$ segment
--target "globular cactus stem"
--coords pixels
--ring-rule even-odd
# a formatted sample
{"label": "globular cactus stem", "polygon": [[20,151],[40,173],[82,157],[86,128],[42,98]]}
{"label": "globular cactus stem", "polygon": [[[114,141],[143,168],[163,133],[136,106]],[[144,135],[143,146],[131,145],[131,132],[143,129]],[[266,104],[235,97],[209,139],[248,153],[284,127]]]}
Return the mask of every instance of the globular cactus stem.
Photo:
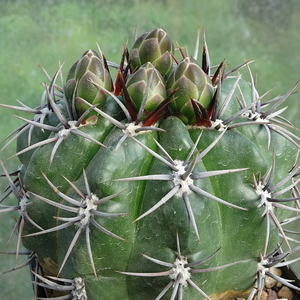
{"label": "globular cactus stem", "polygon": [[[1,106],[34,114],[32,120],[18,117],[25,122],[11,134],[4,148],[17,140],[17,151],[12,157],[18,156],[22,165],[18,171],[10,173],[2,162],[3,176],[9,183],[1,202],[13,194],[17,201],[15,206],[1,204],[0,213],[19,211],[19,216],[14,231],[17,235],[16,257],[20,256],[20,242],[31,253],[25,265],[34,266],[32,273],[36,299],[112,300],[159,299],[262,299],[266,278],[271,277],[293,290],[300,291],[300,287],[273,273],[273,268],[285,266],[297,260],[287,260],[300,248],[292,245],[299,243],[286,228],[286,224],[296,221],[300,212],[299,169],[298,159],[300,138],[293,132],[294,126],[280,115],[286,109],[280,107],[295,91],[299,81],[284,95],[264,102],[256,89],[248,60],[228,72],[223,61],[216,67],[211,66],[205,36],[201,63],[198,59],[198,44],[193,57],[188,56],[179,46],[179,55],[165,30],[157,28],[137,38],[131,49],[125,49],[120,64],[107,61],[101,50],[88,50],[74,63],[61,87],[56,82],[61,72],[61,66],[52,79],[44,70],[48,79],[40,106],[32,109],[22,103],[20,107],[2,104]],[[238,71],[245,68],[251,78],[247,83]],[[115,80],[111,77],[110,68],[118,68]]]}

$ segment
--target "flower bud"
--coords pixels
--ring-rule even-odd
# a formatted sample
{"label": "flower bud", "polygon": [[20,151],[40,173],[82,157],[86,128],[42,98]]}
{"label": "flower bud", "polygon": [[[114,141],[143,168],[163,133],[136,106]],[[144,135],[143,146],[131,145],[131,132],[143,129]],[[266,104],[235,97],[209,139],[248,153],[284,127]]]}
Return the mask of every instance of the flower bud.
{"label": "flower bud", "polygon": [[168,73],[171,69],[173,64],[173,59],[172,55],[174,52],[174,45],[173,43],[167,34],[163,29],[157,28],[150,32],[144,34],[137,38],[130,52],[130,57],[132,69],[135,69],[148,62],[152,63],[156,69],[164,75]]}
{"label": "flower bud", "polygon": [[[72,102],[73,97],[78,98],[82,98],[88,102],[92,104],[100,104],[100,107],[103,106],[108,96],[107,92],[96,86],[98,85],[110,91],[112,90],[113,86],[112,80],[109,71],[106,69],[102,54],[102,52],[100,56],[96,52],[92,50],[87,50],[81,57],[78,61],[73,64],[69,71],[65,87],[65,93],[68,100]],[[76,101],[76,110],[79,116],[83,114],[89,107],[86,105],[84,105],[82,101]]]}
{"label": "flower bud", "polygon": [[200,103],[204,108],[208,108],[211,102],[213,97],[214,89],[210,78],[202,69],[196,60],[191,57],[186,57],[179,63],[175,69],[170,75],[167,82],[167,90],[168,94],[169,94],[177,89],[177,91],[173,97],[177,97],[170,105],[172,109],[179,118],[185,123],[192,124],[195,120],[195,112],[192,103],[191,99],[192,99]]}
{"label": "flower bud", "polygon": [[126,84],[127,91],[131,98],[134,108],[138,111],[142,105],[143,101],[145,97],[144,118],[149,113],[155,110],[158,106],[166,97],[166,89],[163,80],[162,76],[154,66],[149,62],[140,67],[136,72],[131,75]]}

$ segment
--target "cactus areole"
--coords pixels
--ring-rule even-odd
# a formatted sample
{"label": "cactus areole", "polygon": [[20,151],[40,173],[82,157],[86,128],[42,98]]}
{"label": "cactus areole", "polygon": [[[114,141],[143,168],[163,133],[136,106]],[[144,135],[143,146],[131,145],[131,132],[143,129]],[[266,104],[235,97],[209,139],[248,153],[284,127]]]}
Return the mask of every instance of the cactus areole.
{"label": "cactus areole", "polygon": [[[22,165],[16,173],[10,173],[2,162],[4,174],[10,185],[5,194],[13,193],[18,201],[16,206],[0,205],[1,212],[18,210],[18,257],[20,240],[30,253],[29,263],[36,266],[32,271],[36,298],[88,300],[203,299],[253,299],[261,296],[266,277],[277,277],[270,272],[270,266],[281,266],[291,253],[297,249],[285,226],[299,216],[299,167],[297,161],[299,138],[293,131],[293,125],[279,115],[284,110],[280,106],[296,90],[297,82],[285,95],[266,101],[256,91],[249,60],[232,70],[227,70],[223,62],[215,68],[211,67],[205,36],[202,59],[188,56],[181,47],[175,54],[173,43],[164,30],[156,29],[139,37],[132,48],[126,49],[118,64],[107,61],[100,49],[86,51],[72,67],[62,87],[57,83],[61,69],[53,76],[46,85],[41,104],[38,108],[3,106],[34,113],[33,119],[21,118],[24,122],[8,143],[17,140],[17,153]],[[295,290],[300,289],[278,276],[280,282]],[[111,78],[112,67],[117,69],[116,78]],[[243,69],[248,82],[242,78],[239,69]],[[288,250],[282,253],[281,244]]]}

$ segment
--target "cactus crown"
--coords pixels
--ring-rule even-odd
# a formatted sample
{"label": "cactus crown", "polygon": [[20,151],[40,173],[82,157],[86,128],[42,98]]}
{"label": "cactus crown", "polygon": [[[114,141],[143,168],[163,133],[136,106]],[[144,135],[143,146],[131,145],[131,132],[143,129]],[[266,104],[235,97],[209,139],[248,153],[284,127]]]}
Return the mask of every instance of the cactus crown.
{"label": "cactus crown", "polygon": [[[266,277],[272,277],[291,289],[300,290],[296,286],[272,272],[270,268],[286,266],[289,262],[284,260],[300,247],[292,247],[294,240],[284,226],[298,218],[299,210],[299,137],[289,130],[295,127],[280,115],[284,110],[279,107],[294,93],[299,80],[285,95],[263,102],[257,91],[248,60],[228,72],[223,61],[216,67],[211,67],[205,35],[201,64],[196,57],[189,57],[179,46],[180,58],[176,58],[173,42],[163,29],[158,28],[137,38],[131,49],[125,48],[120,64],[107,61],[101,51],[88,50],[74,63],[61,87],[56,83],[61,67],[52,78],[44,71],[49,80],[42,98],[41,105],[32,109],[21,103],[21,107],[0,105],[34,114],[33,120],[18,117],[25,122],[11,134],[11,138],[4,147],[17,140],[17,150],[13,157],[18,156],[22,164],[18,171],[10,173],[2,162],[3,174],[9,184],[1,202],[13,193],[17,200],[16,206],[0,205],[0,213],[18,211],[20,216],[14,229],[18,234],[16,254],[18,260],[20,241],[29,251],[28,265],[35,265],[33,272],[36,299],[178,299],[232,299],[244,297],[250,300],[261,297]],[[247,67],[250,78],[249,82],[244,81],[237,71]],[[110,68],[117,68],[118,72],[114,81],[111,76]],[[281,251],[282,242],[288,250]]]}

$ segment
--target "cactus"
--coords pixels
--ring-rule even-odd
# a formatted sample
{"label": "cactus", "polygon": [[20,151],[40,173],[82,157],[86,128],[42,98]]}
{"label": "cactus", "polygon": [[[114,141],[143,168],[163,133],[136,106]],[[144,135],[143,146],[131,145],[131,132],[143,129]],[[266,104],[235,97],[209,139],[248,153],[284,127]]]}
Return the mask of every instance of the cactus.
{"label": "cactus", "polygon": [[[279,115],[285,110],[279,107],[295,92],[298,81],[285,95],[263,102],[256,89],[249,60],[227,72],[224,61],[215,67],[211,66],[205,36],[201,63],[197,58],[198,44],[193,57],[188,56],[180,46],[179,54],[175,53],[173,42],[164,30],[156,29],[139,37],[130,50],[125,48],[120,64],[107,61],[101,51],[87,50],[72,67],[61,87],[56,82],[61,72],[61,66],[52,78],[45,72],[49,81],[45,86],[41,105],[33,109],[21,103],[21,107],[1,105],[35,114],[32,120],[19,117],[25,123],[14,131],[7,145],[17,140],[17,150],[13,157],[19,157],[22,164],[18,171],[10,173],[2,162],[3,174],[9,185],[2,198],[0,213],[18,211],[16,256],[19,256],[21,242],[28,251],[29,257],[27,264],[31,266],[36,299],[104,299],[248,299],[261,298],[266,278],[271,277],[294,290],[300,290],[297,286],[272,272],[272,267],[279,267],[289,264],[288,256],[299,249],[292,245],[296,240],[284,226],[298,218],[300,194],[297,185],[299,181],[299,137],[292,132],[293,124]],[[17,201],[15,206],[5,205],[4,200],[12,193]],[[249,83],[237,72],[242,68],[249,71]],[[110,68],[118,68],[115,80],[111,77]]]}

